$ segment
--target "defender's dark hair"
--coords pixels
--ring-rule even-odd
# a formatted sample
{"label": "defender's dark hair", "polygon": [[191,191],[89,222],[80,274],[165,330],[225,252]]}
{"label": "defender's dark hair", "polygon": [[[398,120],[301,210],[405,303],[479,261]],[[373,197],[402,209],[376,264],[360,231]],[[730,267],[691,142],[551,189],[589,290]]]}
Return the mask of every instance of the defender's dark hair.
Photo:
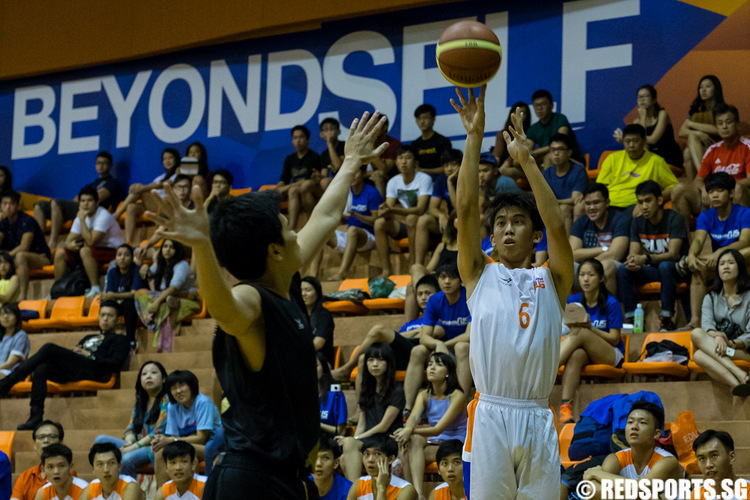
{"label": "defender's dark hair", "polygon": [[705,188],[707,192],[718,189],[721,190],[728,190],[731,194],[734,190],[736,185],[736,181],[734,177],[726,172],[715,172],[706,176],[705,181]]}
{"label": "defender's dark hair", "polygon": [[22,324],[23,320],[21,312],[17,303],[11,302],[7,302],[0,306],[0,314],[4,313],[8,313],[12,314],[15,318],[15,324],[13,332],[8,331],[0,324],[0,335],[6,335],[8,334],[13,335],[21,330],[23,326]]}
{"label": "defender's dark hair", "polygon": [[46,460],[50,458],[61,456],[70,464],[72,463],[72,458],[73,458],[71,449],[65,445],[61,443],[55,443],[44,447],[41,454],[41,463],[44,468]]}
{"label": "defender's dark hair", "polygon": [[191,177],[185,174],[177,174],[172,184],[173,186],[179,182],[186,180],[192,185],[192,181]]}
{"label": "defender's dark hair", "polygon": [[84,187],[79,191],[78,196],[79,201],[80,199],[83,195],[88,195],[93,197],[94,201],[98,202],[99,198],[97,190],[93,186],[89,185]]}
{"label": "defender's dark hair", "polygon": [[331,125],[338,129],[340,129],[340,122],[336,119],[332,117],[328,117],[321,121],[320,126],[321,131],[325,125]]}
{"label": "defender's dark hair", "polygon": [[[606,315],[607,311],[607,302],[609,293],[605,284],[602,280],[605,275],[603,266],[601,262],[594,258],[589,258],[581,262],[578,269],[579,275],[583,266],[587,264],[592,266],[595,272],[600,279],[598,286],[597,304],[600,314]],[[581,293],[581,302],[584,307],[592,307],[586,301],[585,293]]]}
{"label": "defender's dark hair", "polygon": [[708,111],[705,101],[702,100],[700,96],[700,84],[705,80],[710,80],[714,86],[714,109],[720,104],[724,104],[723,89],[720,80],[714,75],[705,75],[699,79],[697,95],[691,104],[688,115],[691,115],[697,112]]}
{"label": "defender's dark hair", "polygon": [[714,116],[714,122],[718,116],[728,113],[732,114],[736,122],[740,121],[738,108],[734,106],[724,103],[722,103],[715,106],[713,114]]}
{"label": "defender's dark hair", "polygon": [[643,400],[641,400],[634,402],[628,413],[628,416],[633,412],[637,410],[642,410],[647,412],[651,414],[654,418],[656,425],[656,429],[663,429],[664,423],[664,412],[662,408],[655,404],[651,402]]}
{"label": "defender's dark hair", "polygon": [[96,158],[103,158],[107,159],[111,167],[113,163],[113,156],[107,151],[101,151],[97,154]]}
{"label": "defender's dark hair", "polygon": [[220,264],[224,267],[236,278],[243,281],[257,279],[265,273],[267,266],[267,253],[269,244],[285,245],[282,233],[282,223],[279,217],[280,205],[278,194],[274,191],[264,191],[247,193],[237,197],[231,197],[223,203],[215,205],[210,217],[210,231],[211,241]]}
{"label": "defender's dark hair", "polygon": [[569,136],[565,134],[560,133],[556,133],[551,136],[551,137],[549,141],[550,144],[554,142],[560,142],[566,145],[567,149],[571,150],[571,140]]}
{"label": "defender's dark hair", "polygon": [[[365,353],[362,386],[359,401],[359,406],[365,410],[371,408],[378,403],[382,405],[389,401],[396,384],[395,378],[396,366],[395,357],[392,349],[389,345],[382,342],[377,342],[370,345]],[[367,368],[367,361],[371,358],[383,359],[386,363],[386,370],[383,376],[381,387],[381,392],[377,393],[377,381]]]}
{"label": "defender's dark hair", "polygon": [[660,186],[656,181],[652,180],[646,180],[641,183],[636,187],[635,192],[636,196],[641,195],[641,196],[650,194],[657,198],[663,196],[662,190]]}
{"label": "defender's dark hair", "polygon": [[642,125],[638,124],[629,124],[624,127],[622,132],[623,138],[628,135],[637,135],[642,138],[646,138],[647,134],[646,135],[646,130]]}
{"label": "defender's dark hair", "polygon": [[[185,259],[185,248],[183,244],[175,240],[168,239],[164,239],[160,248],[156,255],[156,271],[153,275],[154,285],[156,291],[160,291],[161,284],[165,283],[165,288],[167,288],[172,279],[175,265]],[[168,259],[163,256],[162,251],[164,245],[167,241],[171,241],[174,248],[174,255]]]}
{"label": "defender's dark hair", "polygon": [[414,112],[414,117],[417,118],[421,115],[425,113],[429,113],[433,119],[436,115],[436,108],[430,104],[425,103],[417,107]]}
{"label": "defender's dark hair", "polygon": [[442,154],[440,160],[440,164],[443,165],[455,162],[460,164],[463,158],[463,154],[460,150],[454,149],[446,149]]}
{"label": "defender's dark hair", "polygon": [[64,431],[62,426],[60,423],[49,420],[45,420],[38,424],[32,432],[32,439],[36,441],[36,436],[39,429],[44,426],[52,426],[56,428],[58,432],[60,442],[62,442],[64,437]]}
{"label": "defender's dark hair", "polygon": [[319,442],[318,452],[322,452],[329,451],[333,454],[334,459],[338,459],[342,454],[342,450],[334,439],[327,436],[321,435]]}
{"label": "defender's dark hair", "polygon": [[510,207],[516,207],[527,213],[531,219],[533,231],[544,231],[544,224],[538,210],[534,196],[528,192],[512,192],[510,193],[504,193],[498,196],[485,212],[485,219],[489,228],[493,228],[495,218],[498,212],[502,209]]}
{"label": "defender's dark hair", "polygon": [[750,289],[750,276],[748,273],[746,260],[742,254],[738,250],[732,249],[725,249],[718,257],[715,272],[718,279],[714,279],[714,284],[710,291],[716,294],[721,294],[723,290],[723,283],[720,277],[719,270],[719,262],[723,256],[729,253],[734,257],[738,267],[738,275],[736,281],[736,290],[738,294],[744,293]]}
{"label": "defender's dark hair", "polygon": [[584,197],[592,193],[597,192],[601,193],[604,199],[609,199],[609,192],[607,186],[601,183],[591,182],[593,183],[588,183],[584,189],[583,194]]}
{"label": "defender's dark hair", "polygon": [[100,304],[100,310],[105,307],[114,309],[116,312],[117,317],[119,317],[122,313],[122,312],[119,305],[116,301],[112,300],[105,300],[107,301],[102,301]]}
{"label": "defender's dark hair", "polygon": [[218,169],[214,172],[214,176],[218,175],[222,177],[227,181],[230,186],[230,188],[233,183],[234,179],[233,174],[226,169],[222,168],[219,169]]}
{"label": "defender's dark hair", "polygon": [[310,139],[311,133],[309,129],[304,125],[297,125],[293,127],[291,131],[291,135],[293,136],[295,132],[300,131],[305,135],[308,140]]}
{"label": "defender's dark hair", "polygon": [[547,98],[552,104],[554,101],[552,95],[548,90],[542,89],[540,89],[535,91],[532,95],[532,102],[537,99],[540,98]]}
{"label": "defender's dark hair", "polygon": [[398,455],[398,444],[393,438],[384,433],[379,433],[362,440],[362,451],[373,448],[383,453],[388,457]]}
{"label": "defender's dark hair", "polygon": [[407,153],[411,153],[414,157],[416,159],[418,159],[418,153],[416,148],[410,145],[408,145],[402,144],[400,148],[398,149],[397,153],[397,157]]}
{"label": "defender's dark hair", "polygon": [[89,462],[93,467],[96,454],[102,454],[112,452],[116,459],[118,464],[120,464],[122,460],[122,453],[118,447],[114,443],[108,442],[104,442],[100,443],[96,443],[92,446],[88,455]]}
{"label": "defender's dark hair", "polygon": [[[446,382],[446,387],[445,394],[448,395],[452,394],[456,389],[463,391],[458,380],[457,373],[456,363],[452,356],[448,354],[440,352],[433,352],[428,359],[433,359],[439,364],[445,366],[448,372]],[[427,390],[429,395],[433,393],[433,384],[428,384]]]}
{"label": "defender's dark hair", "polygon": [[14,257],[7,252],[3,250],[0,254],[0,262],[5,262],[9,264],[9,269],[5,279],[8,279],[16,274],[15,262]]}
{"label": "defender's dark hair", "polygon": [[171,393],[173,386],[185,383],[190,388],[191,394],[191,398],[197,398],[200,392],[198,379],[194,373],[188,370],[176,370],[171,373],[168,376],[165,384],[167,393],[169,400],[172,404],[176,404],[177,402],[174,398]]}
{"label": "defender's dark hair", "polygon": [[[143,363],[139,370],[135,385],[135,406],[133,420],[133,429],[134,435],[138,435],[144,424],[153,425],[158,421],[161,410],[161,402],[164,396],[168,394],[166,383],[168,376],[166,370],[162,364],[157,361],[150,360]],[[151,409],[147,408],[149,398],[149,394],[143,387],[141,381],[141,376],[146,366],[153,365],[160,371],[162,378],[162,385],[160,391],[155,397]]]}
{"label": "defender's dark hair", "polygon": [[424,285],[430,286],[434,288],[434,290],[439,291],[439,283],[435,275],[431,273],[429,273],[420,278],[416,285],[415,290]]}
{"label": "defender's dark hair", "polygon": [[191,443],[181,440],[179,440],[170,442],[164,446],[162,453],[165,463],[172,459],[184,456],[189,455],[191,462],[195,459],[195,449]]}
{"label": "defender's dark hair", "polygon": [[446,275],[451,278],[460,278],[460,276],[457,265],[456,263],[446,263],[437,267],[434,273],[435,276],[439,279],[442,275]]}
{"label": "defender's dark hair", "polygon": [[10,198],[13,203],[17,205],[20,203],[21,195],[17,191],[10,189],[11,190],[3,191],[0,195],[0,201],[5,198]]}
{"label": "defender's dark hair", "polygon": [[735,448],[733,439],[730,434],[724,431],[719,431],[712,429],[708,429],[700,434],[693,442],[692,447],[695,452],[697,452],[698,448],[704,445],[711,440],[715,438],[722,444],[727,452],[732,452]]}
{"label": "defender's dark hair", "polygon": [[463,444],[460,440],[456,439],[452,439],[448,440],[442,441],[437,450],[436,455],[436,461],[439,465],[442,460],[451,455],[457,454],[462,456],[463,448]]}

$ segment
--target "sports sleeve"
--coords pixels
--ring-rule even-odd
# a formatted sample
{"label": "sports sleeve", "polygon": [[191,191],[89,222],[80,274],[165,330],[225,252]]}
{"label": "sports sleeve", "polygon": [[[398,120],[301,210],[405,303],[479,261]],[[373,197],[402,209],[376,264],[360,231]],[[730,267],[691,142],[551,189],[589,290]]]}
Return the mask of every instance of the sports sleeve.
{"label": "sports sleeve", "polygon": [[609,329],[616,328],[623,328],[623,314],[622,310],[621,305],[616,298],[610,295],[607,306],[607,324]]}
{"label": "sports sleeve", "polygon": [[433,294],[428,300],[423,317],[423,324],[429,326],[436,326],[439,320],[439,313],[438,294]]}
{"label": "sports sleeve", "polygon": [[214,420],[213,415],[218,411],[213,402],[206,396],[201,394],[202,397],[196,398],[196,407],[195,411],[196,421],[196,431],[205,430],[212,431],[214,428]]}

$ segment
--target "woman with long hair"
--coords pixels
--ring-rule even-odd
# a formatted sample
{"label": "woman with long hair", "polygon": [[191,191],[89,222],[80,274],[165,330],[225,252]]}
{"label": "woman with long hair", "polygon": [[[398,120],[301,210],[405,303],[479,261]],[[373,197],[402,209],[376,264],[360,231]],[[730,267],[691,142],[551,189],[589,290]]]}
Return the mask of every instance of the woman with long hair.
{"label": "woman with long hair", "polygon": [[3,335],[0,339],[0,379],[2,379],[13,371],[22,362],[27,359],[30,351],[30,342],[26,333],[22,328],[22,316],[17,304],[13,303],[5,303],[0,308],[0,333]]}
{"label": "woman with long hair", "polygon": [[149,463],[154,464],[154,455],[151,451],[150,446],[156,434],[163,434],[166,427],[168,400],[166,385],[167,373],[162,364],[157,361],[146,361],[139,370],[135,385],[135,403],[130,421],[123,435],[123,439],[102,435],[95,438],[95,443],[111,442],[120,448],[122,453],[121,474],[136,477],[138,467]]}
{"label": "woman with long hair", "polygon": [[693,360],[715,380],[731,387],[734,395],[744,397],[750,396],[750,375],[734,364],[733,360],[750,361],[748,350],[750,343],[750,277],[748,273],[746,261],[740,252],[734,249],[727,249],[721,253],[717,262],[715,274],[716,278],[714,286],[704,298],[702,305],[701,327],[693,330],[691,336],[694,349]]}
{"label": "woman with long hair", "polygon": [[683,153],[687,179],[692,180],[700,167],[702,157],[709,146],[718,140],[718,132],[714,120],[714,110],[718,105],[724,104],[723,89],[720,81],[715,75],[705,75],[699,81],[697,95],[691,104],[688,117],[680,128],[679,135],[687,140],[687,146]]}
{"label": "woman with long hair", "polygon": [[212,181],[213,174],[208,167],[207,148],[201,143],[196,141],[190,144],[186,150],[186,156],[194,158],[198,161],[198,170],[197,174],[189,174],[192,178],[192,184],[200,186],[203,193],[204,199],[208,197],[210,193],[210,188]]}
{"label": "woman with long hair", "polygon": [[335,326],[332,314],[327,309],[323,307],[323,296],[321,284],[318,279],[312,276],[307,276],[302,278],[301,287],[301,295],[308,314],[313,332],[313,341],[316,351],[322,352],[328,360],[333,360],[334,356],[334,352],[333,339]]}

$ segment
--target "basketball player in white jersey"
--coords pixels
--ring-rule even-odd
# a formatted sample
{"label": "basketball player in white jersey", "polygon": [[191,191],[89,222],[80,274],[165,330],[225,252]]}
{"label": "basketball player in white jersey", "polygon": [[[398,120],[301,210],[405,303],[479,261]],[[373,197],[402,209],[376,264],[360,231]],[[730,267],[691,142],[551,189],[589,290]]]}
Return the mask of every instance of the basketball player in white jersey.
{"label": "basketball player in white jersey", "polygon": [[[573,256],[557,201],[531,154],[523,128],[523,117],[519,112],[512,116],[513,126],[504,134],[510,156],[522,166],[534,195],[522,194],[501,195],[485,214],[492,229],[491,238],[500,262],[490,263],[481,249],[481,225],[478,201],[479,184],[478,167],[484,128],[484,98],[486,86],[476,98],[471,90],[467,101],[457,88],[460,104],[450,101],[460,115],[467,133],[466,146],[457,186],[457,207],[459,232],[458,267],[467,290],[468,304],[473,319],[470,342],[470,366],[479,397],[469,427],[464,459],[471,462],[469,498],[479,500],[499,498],[537,500],[559,497],[560,457],[552,413],[547,405],[554,383],[558,367],[562,310],[573,282]],[[547,229],[549,257],[548,267],[531,268],[535,244],[541,240],[544,225]]]}

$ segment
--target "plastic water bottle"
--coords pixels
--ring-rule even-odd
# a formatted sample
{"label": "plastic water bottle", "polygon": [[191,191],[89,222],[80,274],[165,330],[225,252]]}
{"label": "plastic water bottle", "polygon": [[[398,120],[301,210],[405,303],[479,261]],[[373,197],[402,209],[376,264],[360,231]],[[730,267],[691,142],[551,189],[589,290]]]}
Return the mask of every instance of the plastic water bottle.
{"label": "plastic water bottle", "polygon": [[640,333],[643,332],[644,316],[644,312],[641,303],[638,303],[636,309],[634,313],[634,327],[633,331],[636,333]]}

